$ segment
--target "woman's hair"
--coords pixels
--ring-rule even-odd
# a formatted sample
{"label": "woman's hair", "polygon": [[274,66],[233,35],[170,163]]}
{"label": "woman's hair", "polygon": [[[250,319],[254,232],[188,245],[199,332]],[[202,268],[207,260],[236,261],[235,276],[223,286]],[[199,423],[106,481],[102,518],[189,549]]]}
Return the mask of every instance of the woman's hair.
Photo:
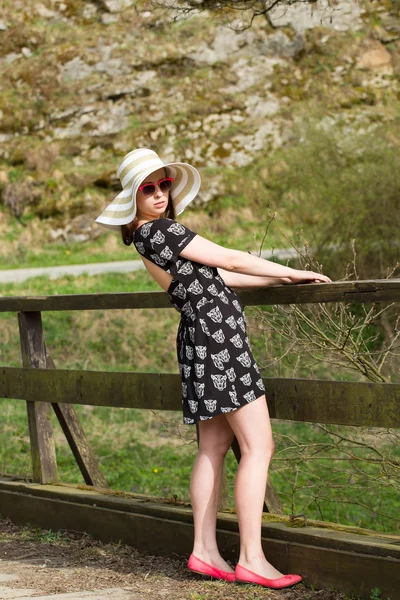
{"label": "woman's hair", "polygon": [[[133,235],[138,226],[138,218],[136,217],[129,223],[121,226],[121,233],[122,239],[124,244],[128,246],[132,244],[133,240]],[[168,203],[166,208],[162,217],[167,218],[176,219],[175,209],[172,200],[171,195],[169,190],[168,195]],[[165,168],[166,176],[168,176],[167,168],[166,170]]]}

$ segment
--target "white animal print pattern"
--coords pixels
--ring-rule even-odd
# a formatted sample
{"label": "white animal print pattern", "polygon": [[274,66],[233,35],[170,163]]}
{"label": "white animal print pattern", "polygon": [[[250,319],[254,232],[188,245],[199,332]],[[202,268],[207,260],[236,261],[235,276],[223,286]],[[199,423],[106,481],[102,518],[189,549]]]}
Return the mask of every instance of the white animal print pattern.
{"label": "white animal print pattern", "polygon": [[190,360],[192,360],[194,355],[194,350],[192,346],[185,346],[186,357]]}
{"label": "white animal print pattern", "polygon": [[[199,379],[203,377],[204,375],[205,369],[205,365],[200,363],[194,363],[195,373],[197,378]],[[259,385],[258,381],[257,384],[258,385]]]}
{"label": "white animal print pattern", "polygon": [[160,252],[160,256],[167,259],[171,259],[173,257],[173,253],[169,247],[167,246],[165,246],[163,250]]}
{"label": "white animal print pattern", "polygon": [[180,298],[185,299],[186,297],[186,290],[183,284],[179,283],[178,286],[176,286],[172,293],[172,295],[175,295],[179,297]]}
{"label": "white animal print pattern", "polygon": [[225,341],[225,337],[223,332],[222,329],[218,329],[213,335],[212,333],[212,336],[217,342],[221,344],[222,343]]}
{"label": "white animal print pattern", "polygon": [[240,380],[247,386],[251,385],[252,381],[251,377],[249,373],[246,373],[244,376],[240,377]]}
{"label": "white animal print pattern", "polygon": [[201,398],[204,394],[205,384],[203,383],[193,382],[194,388],[195,388],[195,392],[198,398]]}
{"label": "white animal print pattern", "polygon": [[230,339],[230,340],[234,345],[237,348],[242,348],[243,346],[243,341],[240,335],[241,334],[237,334],[231,338]]}
{"label": "white animal print pattern", "polygon": [[219,308],[217,306],[210,311],[206,314],[216,323],[221,323],[222,321],[222,314]]}
{"label": "white animal print pattern", "polygon": [[226,369],[226,371],[227,375],[230,382],[234,382],[236,378],[236,374],[234,369],[232,367],[228,369]]}
{"label": "white animal print pattern", "polygon": [[188,290],[190,292],[192,292],[197,295],[201,294],[203,292],[203,288],[197,279],[189,285]]}
{"label": "white animal print pattern", "polygon": [[134,245],[140,254],[173,276],[167,292],[171,304],[181,315],[176,340],[176,349],[181,382],[183,423],[192,424],[234,411],[263,395],[265,390],[259,369],[254,359],[247,333],[247,324],[242,303],[236,293],[226,285],[216,268],[186,258],[180,254],[196,235],[194,231],[170,218],[160,218],[143,224],[134,233]]}
{"label": "white animal print pattern", "polygon": [[237,397],[237,393],[234,385],[232,385],[232,391],[229,391],[230,398],[233,404],[237,406],[241,406],[240,402],[238,402]]}
{"label": "white animal print pattern", "polygon": [[218,295],[218,290],[215,284],[210,284],[212,285],[208,286],[207,290],[214,296]]}

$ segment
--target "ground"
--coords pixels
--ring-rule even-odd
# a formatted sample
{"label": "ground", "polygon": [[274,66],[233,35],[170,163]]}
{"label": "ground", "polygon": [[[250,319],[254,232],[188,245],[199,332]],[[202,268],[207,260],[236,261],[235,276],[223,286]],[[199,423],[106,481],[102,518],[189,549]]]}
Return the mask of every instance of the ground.
{"label": "ground", "polygon": [[33,527],[15,525],[8,519],[0,519],[0,598],[18,600],[24,598],[50,596],[56,600],[67,597],[71,600],[88,598],[99,600],[111,597],[115,600],[157,600],[167,598],[171,600],[261,600],[267,598],[271,600],[345,600],[345,596],[331,590],[312,590],[301,584],[278,592],[259,587],[206,579],[189,571],[181,558],[174,559],[142,554],[130,546],[119,544],[103,543],[86,534],[71,531],[58,533]]}

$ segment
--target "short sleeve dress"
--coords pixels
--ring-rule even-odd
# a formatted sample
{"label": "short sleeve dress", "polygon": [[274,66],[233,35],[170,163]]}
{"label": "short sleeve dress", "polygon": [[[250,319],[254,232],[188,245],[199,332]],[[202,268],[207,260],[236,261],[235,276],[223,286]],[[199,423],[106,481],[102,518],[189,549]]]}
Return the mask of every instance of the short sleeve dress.
{"label": "short sleeve dress", "polygon": [[133,242],[138,252],[173,276],[167,292],[171,304],[181,315],[176,341],[176,346],[182,389],[183,423],[191,424],[233,411],[263,395],[265,390],[259,370],[252,353],[247,333],[247,325],[242,303],[237,295],[221,278],[216,268],[180,256],[181,252],[197,234],[185,226],[169,218],[159,218],[139,226],[135,231]]}

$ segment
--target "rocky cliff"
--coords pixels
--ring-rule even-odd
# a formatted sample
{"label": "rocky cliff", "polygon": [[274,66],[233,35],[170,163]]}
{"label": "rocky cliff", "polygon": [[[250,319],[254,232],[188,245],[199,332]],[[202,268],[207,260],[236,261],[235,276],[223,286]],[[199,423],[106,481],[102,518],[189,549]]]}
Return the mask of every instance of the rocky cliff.
{"label": "rocky cliff", "polygon": [[191,161],[204,175],[198,205],[223,196],[233,176],[291,141],[293,124],[316,114],[325,128],[340,127],[346,137],[398,117],[400,62],[400,20],[392,2],[342,1],[328,5],[277,7],[267,18],[257,17],[251,26],[237,33],[210,12],[194,14],[187,19],[128,0],[106,0],[89,2],[49,0],[16,0],[4,3],[0,24],[0,152],[1,226],[4,232],[17,218],[28,227],[39,218],[44,238],[50,240],[62,235],[83,241],[102,232],[92,221],[121,188],[115,171],[124,153],[143,145],[157,150],[164,160]]}

